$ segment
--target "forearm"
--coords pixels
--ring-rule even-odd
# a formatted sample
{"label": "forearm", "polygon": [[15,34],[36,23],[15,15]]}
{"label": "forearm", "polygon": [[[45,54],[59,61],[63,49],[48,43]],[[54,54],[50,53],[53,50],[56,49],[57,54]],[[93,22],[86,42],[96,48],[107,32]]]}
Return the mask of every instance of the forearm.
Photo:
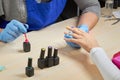
{"label": "forearm", "polygon": [[89,28],[90,31],[95,25],[97,23],[101,13],[100,10],[100,5],[98,1],[99,0],[74,0],[78,6],[81,11],[82,11],[82,15],[81,15],[78,23],[77,26],[82,24],[86,24]]}
{"label": "forearm", "polygon": [[93,48],[90,52],[90,56],[91,58],[98,68],[104,79],[105,80],[120,80],[120,76],[118,75],[120,75],[120,71],[111,61],[107,56],[104,50],[103,49],[98,47],[99,48]]}
{"label": "forearm", "polygon": [[87,25],[89,30],[90,30],[95,26],[98,21],[98,17],[95,13],[91,12],[87,12],[87,13],[82,14],[79,18],[77,26],[81,25],[82,24],[86,24]]}

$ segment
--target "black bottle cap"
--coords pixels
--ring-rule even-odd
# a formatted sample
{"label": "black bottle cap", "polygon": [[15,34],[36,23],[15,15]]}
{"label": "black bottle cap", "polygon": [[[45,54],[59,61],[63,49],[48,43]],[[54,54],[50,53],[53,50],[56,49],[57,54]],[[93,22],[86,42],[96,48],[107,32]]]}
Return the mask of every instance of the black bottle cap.
{"label": "black bottle cap", "polygon": [[117,9],[118,5],[118,0],[114,0],[113,7],[115,9]]}
{"label": "black bottle cap", "polygon": [[38,58],[38,62],[37,63],[38,67],[42,69],[46,67],[46,62],[45,64],[46,60],[44,57],[45,52],[45,48],[41,48],[40,58]]}
{"label": "black bottle cap", "polygon": [[32,58],[28,58],[28,67],[32,67]]}
{"label": "black bottle cap", "polygon": [[41,48],[40,59],[44,59],[45,49],[46,48]]}
{"label": "black bottle cap", "polygon": [[54,48],[54,52],[53,56],[54,62],[54,66],[59,64],[59,60],[58,53],[58,49],[56,48]]}
{"label": "black bottle cap", "polygon": [[57,57],[58,53],[58,49],[56,48],[54,48],[54,55],[53,56],[54,58]]}
{"label": "black bottle cap", "polygon": [[118,0],[118,7],[120,7],[120,0]]}
{"label": "black bottle cap", "polygon": [[48,58],[52,57],[52,47],[50,46],[48,46]]}

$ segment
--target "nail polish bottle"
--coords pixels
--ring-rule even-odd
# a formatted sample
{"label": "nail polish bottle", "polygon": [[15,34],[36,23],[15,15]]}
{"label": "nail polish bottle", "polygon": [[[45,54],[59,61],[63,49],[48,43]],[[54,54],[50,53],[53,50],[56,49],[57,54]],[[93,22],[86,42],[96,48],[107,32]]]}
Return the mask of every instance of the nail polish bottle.
{"label": "nail polish bottle", "polygon": [[54,59],[54,65],[58,65],[59,63],[58,50],[57,48],[54,48],[53,61]]}
{"label": "nail polish bottle", "polygon": [[120,0],[118,0],[118,7],[120,7]]}
{"label": "nail polish bottle", "polygon": [[115,9],[117,9],[118,5],[118,0],[114,0],[113,7]]}
{"label": "nail polish bottle", "polygon": [[23,42],[23,51],[26,52],[30,52],[31,47],[30,42]]}
{"label": "nail polish bottle", "polygon": [[45,53],[45,49],[43,48],[41,48],[40,58],[39,56],[38,60],[38,64],[37,62],[39,68],[43,69],[44,68],[46,67],[46,62],[45,64],[46,60],[44,57]]}
{"label": "nail polish bottle", "polygon": [[50,45],[48,48],[48,54],[46,58],[46,66],[48,67],[52,67],[53,66],[53,62],[52,51],[52,47]]}
{"label": "nail polish bottle", "polygon": [[30,42],[28,40],[26,34],[24,34],[25,36],[25,41],[23,43],[23,51],[26,52],[30,52],[31,48]]}
{"label": "nail polish bottle", "polygon": [[25,72],[28,77],[30,77],[34,75],[34,68],[32,66],[32,58],[28,58],[28,64],[26,68],[25,67]]}

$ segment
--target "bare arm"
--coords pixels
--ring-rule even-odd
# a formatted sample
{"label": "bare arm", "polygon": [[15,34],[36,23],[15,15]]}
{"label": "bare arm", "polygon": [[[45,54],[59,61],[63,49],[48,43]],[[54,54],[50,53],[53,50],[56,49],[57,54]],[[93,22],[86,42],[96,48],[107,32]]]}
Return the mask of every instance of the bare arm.
{"label": "bare arm", "polygon": [[84,24],[88,25],[90,31],[94,26],[95,26],[98,21],[98,17],[93,13],[92,12],[89,12],[82,14],[82,16],[80,16],[77,26],[82,25],[80,24]]}
{"label": "bare arm", "polygon": [[98,1],[99,0],[74,0],[79,7],[81,11],[82,9],[82,14],[79,18],[79,20],[77,26],[82,25],[80,24],[84,24],[88,25],[90,31],[94,26],[95,26],[99,19],[100,15],[100,5]]}

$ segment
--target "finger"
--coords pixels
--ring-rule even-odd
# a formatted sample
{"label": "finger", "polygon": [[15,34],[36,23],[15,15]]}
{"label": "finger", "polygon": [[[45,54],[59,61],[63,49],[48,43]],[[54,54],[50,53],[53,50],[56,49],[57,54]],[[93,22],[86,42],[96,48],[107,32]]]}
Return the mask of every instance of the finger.
{"label": "finger", "polygon": [[16,38],[22,34],[18,29],[17,27],[13,26],[13,28],[11,28],[6,32],[11,35],[15,38]]}
{"label": "finger", "polygon": [[73,27],[71,27],[67,26],[66,29],[72,31],[74,30],[72,29],[76,29],[77,31],[77,28]]}
{"label": "finger", "polygon": [[14,26],[15,25],[11,22],[7,24],[5,29],[9,31],[10,30],[14,31],[18,31],[18,28]]}
{"label": "finger", "polygon": [[8,31],[17,32],[19,32],[18,28],[14,25],[10,25],[10,28],[9,26]]}
{"label": "finger", "polygon": [[67,30],[71,30],[72,28],[68,26],[66,28]]}
{"label": "finger", "polygon": [[24,24],[16,20],[13,20],[13,24],[17,27],[20,32],[25,33],[27,32],[27,30],[25,26],[23,25]]}
{"label": "finger", "polygon": [[69,38],[65,38],[63,39],[67,42],[71,42],[76,44],[82,47],[83,45],[83,39],[79,39],[71,38],[67,39]]}
{"label": "finger", "polygon": [[[18,35],[14,32],[10,30],[11,31],[7,31],[7,33],[11,38],[16,38],[17,36]],[[11,37],[11,36],[12,36],[13,37]]]}
{"label": "finger", "polygon": [[73,28],[75,29],[71,30],[75,33],[80,35],[81,33],[81,35],[85,33],[85,32],[77,28]]}
{"label": "finger", "polygon": [[20,36],[22,33],[18,32],[13,32],[15,33],[14,37],[16,38]]}
{"label": "finger", "polygon": [[3,37],[3,40],[5,40],[5,42],[10,42],[14,40],[15,39],[15,35],[13,35],[13,33],[11,31],[7,32],[5,30],[6,35],[5,33],[5,37]]}
{"label": "finger", "polygon": [[[7,32],[7,34],[9,34],[10,36],[13,36],[14,38],[16,38],[22,34],[20,31],[18,31],[18,28],[14,26],[12,26],[13,28],[8,28],[5,30]],[[14,29],[13,28],[14,28]]]}
{"label": "finger", "polygon": [[73,33],[74,34],[70,34],[74,37],[72,38],[80,39],[84,36],[80,35]]}
{"label": "finger", "polygon": [[[81,35],[74,33],[68,32],[64,32],[65,36],[72,36],[71,38],[76,38],[77,39],[82,38],[82,35]],[[65,37],[67,38],[69,37]]]}
{"label": "finger", "polygon": [[74,38],[64,38],[64,40],[68,42],[72,42],[76,44],[80,43],[77,41],[80,41]]}
{"label": "finger", "polygon": [[28,24],[24,24],[25,28],[28,29],[29,27],[29,25]]}
{"label": "finger", "polygon": [[78,28],[76,28],[66,27],[66,28],[74,33],[78,34],[82,34],[81,35],[85,32],[83,31]]}
{"label": "finger", "polygon": [[68,34],[68,32],[64,32],[64,34]]}
{"label": "finger", "polygon": [[9,42],[13,41],[13,36],[8,36],[10,37],[5,37],[3,38],[4,42]]}

